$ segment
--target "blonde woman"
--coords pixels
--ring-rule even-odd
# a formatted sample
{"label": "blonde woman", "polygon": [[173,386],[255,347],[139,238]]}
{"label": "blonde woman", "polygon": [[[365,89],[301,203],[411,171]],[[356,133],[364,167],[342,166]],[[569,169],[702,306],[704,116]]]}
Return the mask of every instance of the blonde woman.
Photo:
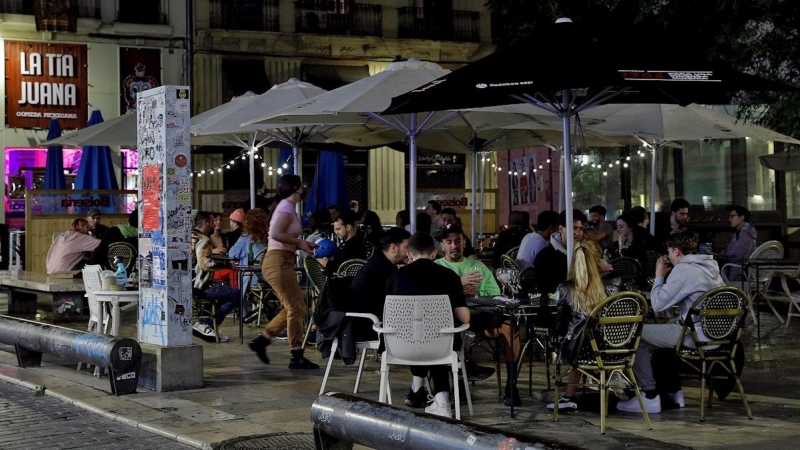
{"label": "blonde woman", "polygon": [[[591,311],[597,306],[602,303],[615,288],[604,283],[601,274],[603,264],[601,248],[596,242],[588,240],[582,240],[575,243],[572,264],[569,269],[567,278],[559,287],[557,291],[558,316],[557,327],[559,339],[561,343],[561,351],[560,360],[565,361],[571,361],[583,348],[576,348],[582,332]],[[581,373],[573,370],[569,377],[569,385],[558,401],[558,409],[577,408],[575,400],[576,388],[575,384],[580,381]],[[554,408],[554,403],[546,405],[550,409]],[[589,346],[587,341],[584,346]]]}

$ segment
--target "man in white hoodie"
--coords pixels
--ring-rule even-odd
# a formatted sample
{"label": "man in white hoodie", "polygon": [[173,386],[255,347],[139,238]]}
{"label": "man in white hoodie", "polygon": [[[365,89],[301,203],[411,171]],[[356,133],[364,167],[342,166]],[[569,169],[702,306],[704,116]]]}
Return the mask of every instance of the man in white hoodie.
{"label": "man in white hoodie", "polygon": [[[679,320],[669,324],[648,324],[644,326],[640,345],[636,353],[634,364],[634,374],[640,387],[644,393],[644,402],[647,413],[661,413],[661,400],[656,387],[651,360],[653,350],[661,348],[674,348],[680,335],[687,312],[698,297],[710,289],[724,285],[719,273],[719,268],[712,255],[695,254],[698,246],[698,236],[690,231],[682,231],[668,236],[666,243],[668,253],[669,265],[663,258],[659,259],[656,268],[656,277],[651,293],[651,300],[653,311],[660,312],[678,305],[679,313]],[[635,397],[617,404],[617,409],[626,412],[640,412],[640,407]],[[674,392],[667,392],[667,401],[684,407],[684,397],[681,389]],[[694,348],[692,336],[685,336],[684,344]],[[705,339],[702,329],[696,324],[696,329],[700,340]]]}

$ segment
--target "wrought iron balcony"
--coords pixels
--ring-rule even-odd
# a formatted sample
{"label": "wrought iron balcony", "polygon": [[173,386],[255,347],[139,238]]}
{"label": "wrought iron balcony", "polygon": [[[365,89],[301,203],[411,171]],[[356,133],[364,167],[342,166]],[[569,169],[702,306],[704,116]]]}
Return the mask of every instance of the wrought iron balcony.
{"label": "wrought iron balcony", "polygon": [[210,0],[210,20],[212,28],[231,30],[270,31],[279,31],[279,0]]}
{"label": "wrought iron balcony", "polygon": [[169,0],[116,0],[117,21],[123,23],[145,24],[152,25],[164,25],[169,24],[169,18],[168,14],[169,8]]}
{"label": "wrought iron balcony", "polygon": [[[0,3],[0,13],[23,14],[34,15],[34,2],[27,0],[2,0]],[[78,0],[77,7],[77,17],[84,18],[99,19],[100,15],[99,0]]]}
{"label": "wrought iron balcony", "polygon": [[338,35],[369,36],[382,36],[382,5],[331,1],[309,0],[295,1],[296,33],[308,33]]}
{"label": "wrought iron balcony", "polygon": [[449,10],[444,11],[417,7],[403,7],[398,9],[398,34],[399,38],[425,39],[446,41],[469,42],[480,42],[480,13],[475,11]]}

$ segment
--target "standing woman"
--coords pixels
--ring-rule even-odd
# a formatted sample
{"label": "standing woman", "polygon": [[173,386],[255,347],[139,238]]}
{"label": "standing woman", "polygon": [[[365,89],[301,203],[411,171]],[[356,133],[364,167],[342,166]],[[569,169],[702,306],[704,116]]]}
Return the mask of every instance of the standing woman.
{"label": "standing woman", "polygon": [[307,186],[302,183],[299,175],[287,174],[279,179],[276,187],[280,201],[272,214],[269,231],[268,248],[262,263],[262,274],[275,292],[283,308],[266,326],[264,333],[249,343],[250,347],[264,364],[270,364],[266,349],[274,337],[286,330],[291,352],[290,369],[319,369],[318,365],[306,359],[302,348],[306,307],[303,295],[295,273],[295,252],[299,249],[310,254],[317,245],[299,238],[302,232],[300,220],[295,211],[296,204],[304,199],[307,193]]}

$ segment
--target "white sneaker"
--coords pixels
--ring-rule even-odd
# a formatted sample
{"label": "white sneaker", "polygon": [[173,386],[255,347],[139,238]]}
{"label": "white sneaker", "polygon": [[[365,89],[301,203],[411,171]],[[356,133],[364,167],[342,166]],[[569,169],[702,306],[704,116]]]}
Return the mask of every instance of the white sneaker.
{"label": "white sneaker", "polygon": [[229,337],[221,332],[218,332],[219,343],[220,342],[227,342],[229,341]]}
{"label": "white sneaker", "polygon": [[672,403],[677,405],[682,408],[686,406],[685,405],[684,394],[682,390],[678,390],[677,392],[673,393],[666,392],[666,400]]}
{"label": "white sneaker", "polygon": [[[644,393],[641,393],[646,412],[649,414],[657,414],[661,412],[661,401],[660,396],[650,399],[646,397]],[[620,401],[617,405],[617,410],[625,412],[640,413],[641,409],[638,401],[636,397],[634,397],[626,401]]]}
{"label": "white sneaker", "polygon": [[444,403],[437,401],[433,401],[435,402],[425,408],[425,412],[431,414],[442,417],[453,418],[453,414],[451,410],[451,403],[449,402]]}
{"label": "white sneaker", "polygon": [[203,323],[198,322],[193,325],[193,330],[200,334],[200,337],[208,338],[212,339],[216,339],[216,336],[212,327],[208,325]]}
{"label": "white sneaker", "polygon": [[[573,398],[568,397],[564,394],[561,394],[558,402],[558,406],[559,410],[570,409],[577,409],[577,405]],[[545,406],[551,410],[555,408],[555,403],[549,403]]]}

